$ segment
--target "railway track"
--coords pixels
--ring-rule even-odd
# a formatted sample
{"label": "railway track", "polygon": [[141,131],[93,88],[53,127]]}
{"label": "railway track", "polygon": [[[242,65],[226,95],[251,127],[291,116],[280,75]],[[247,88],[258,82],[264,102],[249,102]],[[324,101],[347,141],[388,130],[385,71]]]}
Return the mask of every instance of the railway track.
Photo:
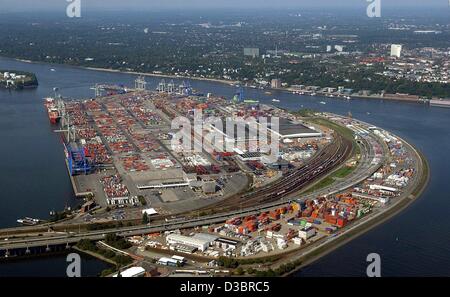
{"label": "railway track", "polygon": [[352,142],[344,138],[336,133],[334,142],[328,145],[316,156],[311,160],[306,165],[291,171],[284,176],[279,180],[269,185],[264,188],[245,195],[236,195],[207,207],[201,210],[206,211],[210,210],[219,211],[227,211],[238,207],[245,208],[253,206],[276,201],[299,191],[312,182],[327,174],[340,165],[350,156],[352,149]]}

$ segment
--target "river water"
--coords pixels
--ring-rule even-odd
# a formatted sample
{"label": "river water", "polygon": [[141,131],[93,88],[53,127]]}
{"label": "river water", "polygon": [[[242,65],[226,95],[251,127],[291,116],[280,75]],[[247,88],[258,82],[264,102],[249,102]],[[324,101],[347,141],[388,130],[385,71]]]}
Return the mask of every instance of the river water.
{"label": "river water", "polygon": [[[246,97],[259,100],[263,103],[270,103],[273,98],[281,100],[276,105],[293,110],[308,108],[345,115],[351,112],[354,117],[384,128],[412,143],[425,154],[431,166],[431,180],[423,195],[412,205],[389,221],[350,242],[297,273],[298,276],[365,276],[367,264],[366,258],[369,253],[378,253],[381,257],[382,276],[450,276],[450,186],[448,173],[450,166],[450,109],[431,107],[412,103],[394,102],[375,99],[355,99],[350,102],[338,99],[301,96],[280,92],[269,95],[258,89],[246,89]],[[0,91],[0,154],[5,157],[0,161],[0,191],[1,206],[0,227],[16,226],[16,218],[27,216],[46,218],[50,210],[59,210],[67,206],[76,204],[65,165],[62,145],[58,136],[50,125],[41,98],[51,95],[53,87],[58,87],[63,97],[80,98],[92,97],[95,92],[89,88],[96,83],[112,83],[133,86],[135,75],[101,72],[65,66],[21,62],[0,57],[0,69],[14,69],[32,72],[37,75],[40,84],[37,89],[20,91]],[[0,275],[28,275],[23,272],[39,266],[49,270],[50,275],[64,275],[66,270],[50,268],[65,264],[65,256],[51,259],[41,259],[24,263],[0,264]],[[191,85],[198,91],[231,98],[236,91],[234,87],[219,83],[191,80]],[[160,78],[147,78],[149,88],[155,89]],[[324,100],[326,105],[320,104]]]}

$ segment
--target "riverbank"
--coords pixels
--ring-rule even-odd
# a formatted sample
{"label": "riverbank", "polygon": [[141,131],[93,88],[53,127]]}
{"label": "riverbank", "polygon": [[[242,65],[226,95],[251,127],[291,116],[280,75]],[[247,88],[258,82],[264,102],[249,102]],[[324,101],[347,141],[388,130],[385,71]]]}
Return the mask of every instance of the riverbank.
{"label": "riverbank", "polygon": [[[317,247],[309,253],[295,256],[291,253],[288,261],[284,258],[279,265],[297,261],[301,263],[298,267],[285,275],[285,276],[289,276],[300,271],[303,268],[313,263],[323,257],[331,253],[349,242],[375,228],[385,223],[395,216],[397,215],[419,199],[424,191],[426,189],[430,179],[430,169],[429,164],[423,153],[418,150],[408,143],[403,140],[402,141],[414,151],[422,167],[422,172],[418,184],[402,199],[388,209],[380,213],[372,215],[372,216],[349,230],[338,237]],[[381,217],[379,221],[374,220]]]}
{"label": "riverbank", "polygon": [[38,61],[34,61],[21,59],[6,57],[2,57],[5,58],[10,59],[21,62],[25,63],[36,64],[40,64],[53,65],[74,67],[75,68],[102,72],[124,74],[128,74],[132,75],[141,76],[155,77],[176,79],[183,80],[183,79],[188,80],[195,80],[202,81],[219,83],[229,85],[241,84],[237,81],[211,78],[191,77],[165,74],[163,73],[152,73],[131,71],[114,69],[102,68],[84,66],[64,64],[52,64],[44,62]]}
{"label": "riverbank", "polygon": [[97,253],[87,250],[82,249],[77,247],[78,246],[74,246],[71,248],[79,252],[90,256],[95,258],[99,260],[107,263],[115,267],[117,264],[116,262]]}
{"label": "riverbank", "polygon": [[[185,76],[181,76],[166,74],[160,73],[162,74],[149,73],[143,72],[127,71],[112,69],[101,68],[81,66],[73,66],[83,69],[105,72],[114,73],[120,73],[141,76],[176,79],[183,80],[195,80],[202,81],[219,83],[234,86],[242,84],[240,81],[228,80],[223,79],[205,78]],[[427,104],[427,101],[424,101],[424,99],[413,99],[407,98],[400,96],[392,96],[386,97],[379,95],[374,96],[366,95],[352,95],[353,98],[365,99],[387,100],[392,101],[405,102],[423,104]],[[270,91],[278,91],[287,93],[291,93],[295,90],[288,88],[272,88],[268,87],[263,90]],[[310,97],[317,98],[322,98],[327,97],[326,94],[318,94],[316,95],[309,95]],[[330,99],[344,100],[345,98],[334,97]],[[245,88],[251,88],[253,87],[247,86]]]}
{"label": "riverbank", "polygon": [[[408,148],[409,151],[413,153],[414,157],[417,161],[417,171],[420,175],[416,178],[412,187],[397,201],[386,209],[370,214],[354,225],[351,225],[335,236],[330,238],[325,241],[321,240],[277,255],[279,259],[265,266],[263,270],[254,270],[257,276],[273,273],[277,275],[288,276],[299,273],[302,269],[350,242],[356,238],[385,223],[395,216],[402,212],[419,198],[427,187],[430,179],[430,170],[428,162],[424,155],[416,148],[404,140],[398,137]],[[252,260],[258,261],[262,260],[266,257],[256,257]]]}
{"label": "riverbank", "polygon": [[[123,70],[94,67],[74,65],[64,64],[52,64],[44,62],[13,58],[7,57],[3,57],[26,63],[54,65],[67,66],[82,69],[109,73],[126,74],[140,76],[144,76],[160,78],[166,78],[182,80],[193,80],[218,83],[231,86],[240,85],[240,81],[221,79],[184,76],[175,75],[160,73],[156,73],[140,72]],[[386,97],[379,95],[374,96],[366,95],[352,95],[353,98],[364,99],[371,99],[404,102],[427,104],[427,102],[422,99],[414,99],[406,98],[403,96],[392,96]],[[263,89],[267,91],[277,91],[287,93],[291,93],[299,90],[288,88],[269,88],[271,87]],[[309,94],[304,95],[315,98],[329,98],[324,94],[318,94],[313,96]],[[345,98],[334,97],[330,99],[344,100]],[[253,88],[248,86],[245,88]]]}

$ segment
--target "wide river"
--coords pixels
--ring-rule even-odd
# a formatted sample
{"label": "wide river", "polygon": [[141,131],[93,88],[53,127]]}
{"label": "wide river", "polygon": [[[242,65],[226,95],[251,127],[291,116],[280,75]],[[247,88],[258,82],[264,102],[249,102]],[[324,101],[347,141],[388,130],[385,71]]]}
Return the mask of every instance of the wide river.
{"label": "wide river", "polygon": [[[369,253],[381,254],[381,270],[383,276],[450,276],[450,174],[450,109],[372,99],[354,99],[349,102],[331,98],[317,98],[278,92],[268,95],[261,90],[246,89],[246,97],[256,99],[263,103],[271,103],[273,98],[280,99],[278,106],[294,110],[309,108],[345,115],[351,112],[354,117],[381,127],[398,135],[413,144],[425,154],[431,166],[431,180],[425,192],[415,203],[389,221],[359,237],[297,273],[298,276],[366,276],[366,258]],[[16,226],[16,219],[26,216],[46,218],[50,210],[60,210],[66,206],[76,204],[64,162],[63,148],[58,135],[49,124],[42,98],[53,94],[53,88],[57,86],[64,97],[79,98],[93,97],[94,91],[89,88],[96,83],[112,83],[133,86],[135,75],[94,71],[67,66],[20,62],[0,57],[0,69],[21,70],[36,73],[40,84],[37,89],[20,91],[0,90],[0,155],[5,157],[0,161],[0,194],[1,204],[0,227]],[[65,257],[0,264],[0,275],[65,275]],[[199,91],[232,98],[236,90],[233,86],[218,83],[191,80],[192,86]],[[147,77],[148,86],[154,90],[160,79]],[[98,263],[97,272],[92,266],[86,274],[93,275],[104,268],[104,264]],[[319,103],[325,101],[326,105]]]}

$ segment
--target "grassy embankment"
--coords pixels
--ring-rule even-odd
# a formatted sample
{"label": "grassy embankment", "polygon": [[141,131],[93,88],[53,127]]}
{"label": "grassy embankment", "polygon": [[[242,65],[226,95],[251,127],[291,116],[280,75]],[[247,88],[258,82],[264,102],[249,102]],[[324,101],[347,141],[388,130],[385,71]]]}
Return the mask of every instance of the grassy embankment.
{"label": "grassy embankment", "polygon": [[[337,124],[333,122],[323,118],[315,117],[308,117],[306,120],[312,123],[326,127],[333,130],[340,135],[346,139],[351,141],[353,149],[350,158],[360,155],[360,148],[355,139],[353,131],[346,127]],[[357,166],[350,167],[343,165],[338,169],[334,171],[330,174],[316,182],[302,192],[302,194],[309,194],[332,185],[336,179],[340,179],[344,178],[352,173]],[[304,115],[305,117],[305,113],[300,113]]]}
{"label": "grassy embankment", "polygon": [[[120,269],[120,267],[123,267],[132,263],[134,261],[131,257],[121,254],[115,252],[104,248],[100,248],[95,242],[87,239],[82,239],[76,244],[75,249],[97,258],[113,265],[113,267],[107,269],[102,272],[101,276],[109,275]],[[123,250],[131,247],[131,244],[124,239],[117,236],[113,234],[108,234],[105,239],[105,243],[117,249]]]}

